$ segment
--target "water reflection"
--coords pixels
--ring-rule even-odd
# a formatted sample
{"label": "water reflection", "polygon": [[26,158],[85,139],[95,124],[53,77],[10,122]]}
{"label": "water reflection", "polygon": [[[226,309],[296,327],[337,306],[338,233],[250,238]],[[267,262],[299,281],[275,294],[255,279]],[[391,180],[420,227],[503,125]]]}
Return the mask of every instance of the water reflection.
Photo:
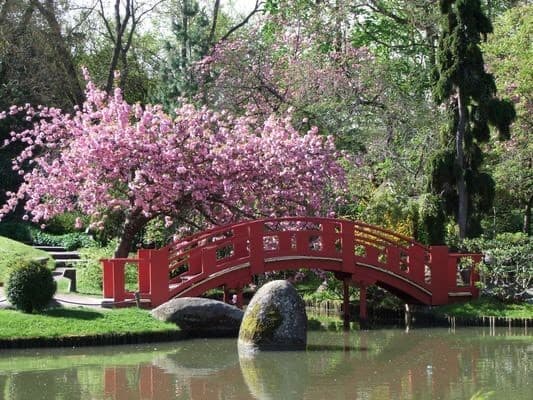
{"label": "water reflection", "polygon": [[371,399],[468,399],[479,390],[495,392],[493,398],[512,396],[513,400],[530,399],[533,382],[533,338],[516,331],[500,330],[496,336],[483,335],[483,331],[470,329],[458,330],[454,333],[439,329],[406,332],[395,330],[343,333],[310,333],[308,352],[263,352],[251,357],[239,357],[235,340],[227,339],[194,340],[154,346],[122,346],[115,348],[75,349],[27,351],[1,351],[0,356],[0,398],[10,399],[215,399],[319,399],[330,398]]}

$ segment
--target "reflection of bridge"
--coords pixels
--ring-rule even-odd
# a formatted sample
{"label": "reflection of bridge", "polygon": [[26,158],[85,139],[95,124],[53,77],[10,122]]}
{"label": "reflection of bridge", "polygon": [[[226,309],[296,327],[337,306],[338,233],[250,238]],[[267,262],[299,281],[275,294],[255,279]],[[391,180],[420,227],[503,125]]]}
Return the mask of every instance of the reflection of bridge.
{"label": "reflection of bridge", "polygon": [[242,306],[242,288],[252,282],[253,276],[273,271],[315,268],[334,272],[336,277],[344,282],[346,303],[349,284],[359,285],[360,290],[361,318],[366,319],[366,287],[374,284],[386,289],[409,303],[438,305],[477,297],[478,291],[475,286],[478,277],[472,266],[481,260],[479,254],[451,254],[446,246],[426,247],[409,238],[372,225],[344,220],[321,218],[289,217],[242,222],[209,230],[172,243],[168,246],[157,250],[139,250],[137,259],[104,259],[104,297],[115,302],[134,299],[135,293],[126,291],[124,273],[126,264],[132,263],[138,266],[138,290],[141,301],[148,302],[152,308],[173,297],[198,296],[210,289],[223,286],[226,295],[230,289],[237,292],[237,304]]}
{"label": "reflection of bridge", "polygon": [[[238,358],[236,346],[223,357],[205,357],[193,366],[185,366],[191,360],[179,351],[136,366],[104,366],[104,388],[105,398],[116,399],[158,399],[171,398],[196,400],[201,399],[252,398],[256,399],[281,398],[325,398],[338,397],[354,399],[433,398],[454,398],[454,388],[458,388],[461,398],[469,398],[480,387],[486,385],[486,378],[495,372],[490,366],[483,368],[483,354],[487,357],[490,347],[481,341],[473,340],[467,345],[454,335],[429,335],[423,331],[418,333],[412,331],[408,334],[397,332],[388,341],[383,332],[371,335],[363,332],[356,335],[344,334],[344,349],[340,337],[333,335],[326,336],[331,349],[302,352],[262,352],[251,358]],[[200,356],[205,349],[203,344],[186,345],[190,350]],[[512,350],[505,350],[500,357],[508,356]],[[223,365],[219,365],[218,360],[227,360]]]}

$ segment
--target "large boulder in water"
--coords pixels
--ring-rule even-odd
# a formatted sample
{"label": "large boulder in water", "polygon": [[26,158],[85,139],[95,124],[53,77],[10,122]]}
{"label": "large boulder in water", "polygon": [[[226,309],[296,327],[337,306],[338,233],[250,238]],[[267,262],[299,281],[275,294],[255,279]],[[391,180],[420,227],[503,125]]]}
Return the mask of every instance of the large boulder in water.
{"label": "large boulder in water", "polygon": [[304,302],[293,286],[289,282],[282,280],[276,280],[268,283],[261,287],[252,299],[247,308],[239,332],[239,349],[244,351],[265,350],[300,350],[305,349],[307,336],[307,319]]}
{"label": "large boulder in water", "polygon": [[198,336],[237,336],[244,312],[236,307],[219,301],[203,298],[185,297],[183,298],[175,298],[159,306],[151,311],[152,316],[160,320],[177,324],[183,332]]}

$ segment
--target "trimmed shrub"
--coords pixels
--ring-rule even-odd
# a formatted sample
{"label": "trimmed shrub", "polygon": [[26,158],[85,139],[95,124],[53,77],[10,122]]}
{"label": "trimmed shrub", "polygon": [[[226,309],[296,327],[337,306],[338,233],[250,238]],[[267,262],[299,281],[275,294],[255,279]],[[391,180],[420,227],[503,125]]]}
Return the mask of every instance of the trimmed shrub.
{"label": "trimmed shrub", "polygon": [[79,233],[80,229],[75,228],[76,220],[78,218],[82,218],[86,222],[88,218],[77,212],[65,212],[65,213],[57,215],[52,218],[46,222],[46,226],[45,231],[50,234],[55,235],[61,235],[73,233]]}
{"label": "trimmed shrub", "polygon": [[36,261],[28,260],[20,260],[14,264],[8,276],[6,287],[7,287],[6,294],[9,301],[18,309],[27,313],[34,311],[40,312],[45,308],[52,298],[56,290],[56,285],[50,270]]}

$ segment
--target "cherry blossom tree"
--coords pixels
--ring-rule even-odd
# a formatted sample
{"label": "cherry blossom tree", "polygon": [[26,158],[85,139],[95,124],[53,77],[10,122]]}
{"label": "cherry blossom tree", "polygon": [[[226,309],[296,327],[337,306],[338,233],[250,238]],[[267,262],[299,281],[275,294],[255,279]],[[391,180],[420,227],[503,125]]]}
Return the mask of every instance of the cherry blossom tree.
{"label": "cherry blossom tree", "polygon": [[126,102],[119,88],[111,96],[99,89],[88,79],[85,103],[71,115],[55,108],[23,106],[13,106],[1,116],[21,114],[34,124],[31,129],[13,133],[3,146],[22,141],[27,146],[13,162],[13,167],[25,180],[17,192],[8,193],[8,201],[0,210],[0,219],[24,201],[25,219],[37,223],[44,223],[53,216],[66,211],[78,210],[92,216],[91,228],[101,229],[105,220],[114,212],[122,212],[125,217],[121,236],[115,257],[127,256],[135,237],[151,219],[163,217],[169,226],[174,221],[186,223],[189,215],[200,216],[206,224],[217,225],[243,218],[286,215],[315,215],[330,212],[337,201],[332,193],[343,189],[344,175],[332,139],[318,135],[316,127],[302,135],[291,126],[290,115],[283,117],[272,116],[261,123],[249,115],[236,118],[229,115],[187,105],[175,110],[176,117],[172,118],[163,112],[161,106],[130,104]]}

